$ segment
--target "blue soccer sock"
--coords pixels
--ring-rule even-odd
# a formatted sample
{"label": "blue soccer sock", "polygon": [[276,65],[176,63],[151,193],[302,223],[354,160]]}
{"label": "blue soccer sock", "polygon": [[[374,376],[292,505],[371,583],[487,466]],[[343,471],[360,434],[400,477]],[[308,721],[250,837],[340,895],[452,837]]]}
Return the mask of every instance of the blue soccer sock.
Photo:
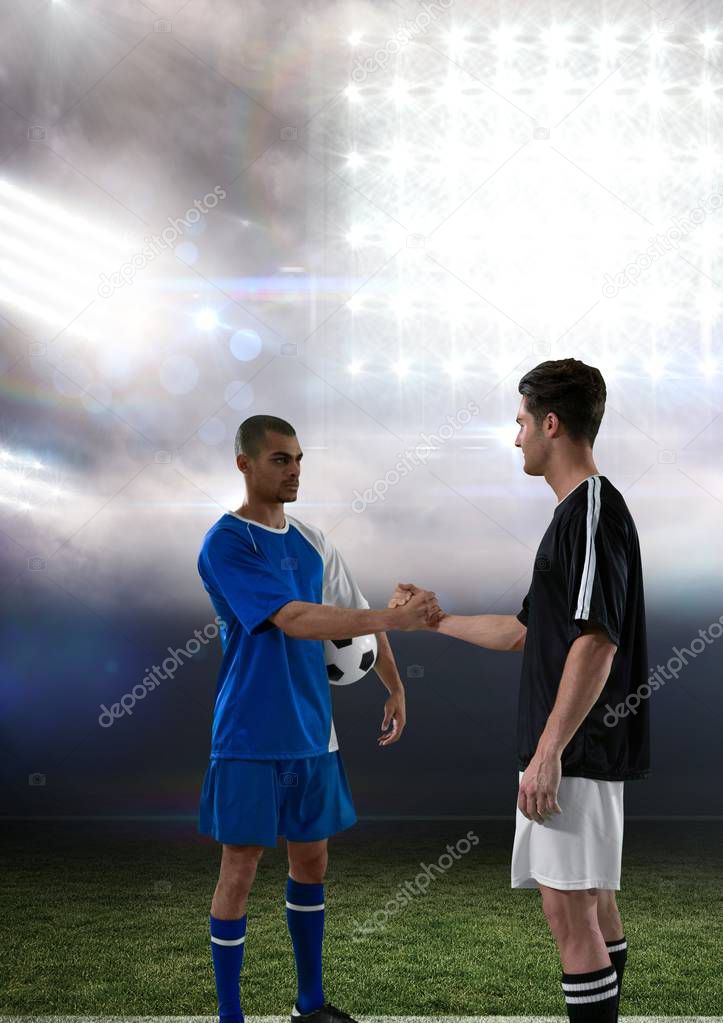
{"label": "blue soccer sock", "polygon": [[241,1009],[239,992],[240,974],[244,953],[247,916],[245,915],[239,919],[219,919],[210,914],[211,950],[218,998],[220,1023],[244,1023],[244,1016]]}
{"label": "blue soccer sock", "polygon": [[287,922],[296,961],[298,988],[297,1006],[301,1013],[308,1013],[322,1006],[325,1002],[322,984],[322,952],[324,921],[324,884],[301,883],[288,876],[286,890],[286,906]]}

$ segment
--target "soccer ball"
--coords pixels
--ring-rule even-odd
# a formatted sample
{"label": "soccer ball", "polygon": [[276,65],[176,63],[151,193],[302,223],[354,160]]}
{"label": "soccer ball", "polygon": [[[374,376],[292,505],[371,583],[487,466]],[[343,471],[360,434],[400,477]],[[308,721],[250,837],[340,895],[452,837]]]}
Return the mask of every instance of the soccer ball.
{"label": "soccer ball", "polygon": [[349,639],[324,640],[324,651],[328,677],[331,684],[338,685],[347,685],[357,682],[369,672],[375,663],[378,651],[376,637],[374,633]]}

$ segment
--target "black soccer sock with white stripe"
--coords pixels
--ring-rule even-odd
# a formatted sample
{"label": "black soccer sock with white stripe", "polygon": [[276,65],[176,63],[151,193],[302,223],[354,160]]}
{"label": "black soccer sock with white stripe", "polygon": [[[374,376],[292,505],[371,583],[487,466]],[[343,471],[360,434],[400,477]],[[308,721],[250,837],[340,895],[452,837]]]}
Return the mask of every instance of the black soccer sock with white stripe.
{"label": "black soccer sock with white stripe", "polygon": [[607,950],[617,975],[618,986],[617,1005],[619,1010],[622,986],[623,975],[627,958],[627,942],[624,935],[622,938],[611,941],[606,941]]}
{"label": "black soccer sock with white stripe", "polygon": [[606,941],[607,950],[612,963],[616,970],[618,983],[619,993],[621,992],[623,975],[627,958],[627,942],[624,935],[622,938],[610,941]]}
{"label": "black soccer sock with white stripe", "polygon": [[572,1023],[615,1023],[617,1016],[617,1006],[618,984],[615,968],[612,964],[602,969],[586,973],[562,973],[562,986],[569,1018]]}

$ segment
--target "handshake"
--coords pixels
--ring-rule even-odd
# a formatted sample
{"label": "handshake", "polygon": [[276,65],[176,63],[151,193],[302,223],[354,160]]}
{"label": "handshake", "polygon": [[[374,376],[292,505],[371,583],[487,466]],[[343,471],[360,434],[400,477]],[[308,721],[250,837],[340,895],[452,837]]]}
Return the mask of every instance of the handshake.
{"label": "handshake", "polygon": [[400,609],[399,622],[394,626],[401,631],[430,630],[436,630],[446,614],[440,607],[437,601],[435,593],[420,588],[410,583],[398,583],[396,588],[388,603],[388,609]]}

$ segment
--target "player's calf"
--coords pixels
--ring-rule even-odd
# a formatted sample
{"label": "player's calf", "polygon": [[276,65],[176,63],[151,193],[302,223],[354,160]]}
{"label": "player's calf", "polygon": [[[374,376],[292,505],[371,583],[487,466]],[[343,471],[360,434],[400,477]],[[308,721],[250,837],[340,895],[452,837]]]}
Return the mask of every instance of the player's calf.
{"label": "player's calf", "polygon": [[213,898],[209,923],[210,929],[211,951],[218,998],[220,1023],[243,1023],[244,1017],[240,1004],[240,975],[243,962],[246,934],[246,902],[254,880],[258,863],[264,850],[257,846],[233,846],[224,844],[219,878]]}
{"label": "player's calf", "polygon": [[618,983],[616,971],[611,961],[597,918],[597,892],[593,890],[576,890],[562,891],[541,886],[544,913],[559,949],[563,969],[562,987],[570,1023],[616,1023],[618,1002]]}

